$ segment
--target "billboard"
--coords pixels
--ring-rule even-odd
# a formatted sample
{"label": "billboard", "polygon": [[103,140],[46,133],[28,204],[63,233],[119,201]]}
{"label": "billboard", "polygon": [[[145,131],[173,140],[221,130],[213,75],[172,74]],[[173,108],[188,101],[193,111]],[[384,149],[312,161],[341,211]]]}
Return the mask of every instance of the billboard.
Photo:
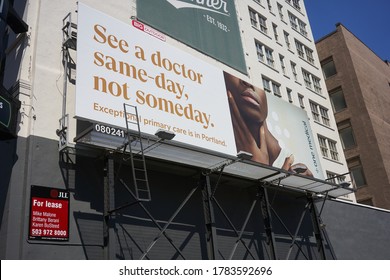
{"label": "billboard", "polygon": [[138,111],[138,119],[142,133],[153,134],[160,128],[176,133],[175,141],[235,157],[240,150],[251,153],[254,161],[288,170],[304,165],[316,177],[321,177],[318,156],[314,148],[314,144],[306,112],[272,95],[266,95],[261,88],[253,86],[166,43],[159,38],[131,25],[125,24],[79,2],[78,19],[76,104],[75,117],[120,128],[126,128],[123,103],[135,105]]}
{"label": "billboard", "polygon": [[234,0],[215,0],[211,1],[177,0],[137,0],[137,18],[142,21],[184,43],[234,68],[243,73],[247,73],[244,56],[237,19]]}
{"label": "billboard", "polygon": [[95,121],[119,127],[125,127],[123,104],[132,104],[137,106],[141,131],[153,135],[159,129],[170,130],[176,134],[174,140],[227,154],[235,154],[234,140],[231,123],[228,121],[229,111],[228,103],[224,92],[223,73],[219,69],[161,41],[157,38],[132,26],[128,25],[79,3],[78,14],[77,66],[76,101],[76,117]]}

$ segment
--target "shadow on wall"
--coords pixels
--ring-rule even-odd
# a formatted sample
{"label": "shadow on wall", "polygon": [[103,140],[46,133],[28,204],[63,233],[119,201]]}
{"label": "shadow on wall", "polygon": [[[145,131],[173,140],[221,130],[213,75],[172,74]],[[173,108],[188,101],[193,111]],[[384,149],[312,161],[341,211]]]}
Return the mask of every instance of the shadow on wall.
{"label": "shadow on wall", "polygon": [[[6,33],[4,37],[2,42],[5,47],[9,47],[10,44],[14,44],[12,49],[8,49],[8,52],[6,56],[5,63],[2,67],[0,76],[5,80],[2,80],[4,87],[8,89],[14,85],[17,81],[19,77],[21,62],[25,49],[28,45],[29,41],[25,33],[15,34],[12,30],[11,32]],[[13,1],[13,8],[19,17],[23,18],[24,13],[27,4],[27,0],[20,0],[16,1]]]}
{"label": "shadow on wall", "polygon": [[18,156],[16,152],[17,146],[17,139],[12,139],[14,140],[0,141],[0,153],[1,157],[0,164],[0,224],[2,224],[7,196],[9,189],[10,181],[14,165],[15,165],[18,160]]}
{"label": "shadow on wall", "polygon": [[[206,222],[203,185],[199,171],[192,168],[179,167],[165,163],[147,162],[152,201],[138,203],[119,180],[115,180],[115,205],[111,205],[110,210],[119,208],[111,218],[110,238],[104,239],[104,186],[105,166],[103,157],[90,158],[77,156],[73,162],[63,163],[63,176],[68,189],[73,193],[72,212],[79,237],[81,241],[86,259],[102,259],[106,248],[111,259],[205,259],[209,259],[209,242],[207,228],[211,225]],[[262,216],[262,206],[258,200],[256,203],[258,183],[244,181],[223,176],[212,202],[214,209],[215,220],[213,224],[215,228],[216,259],[271,259],[269,242]],[[272,228],[275,238],[277,259],[285,259],[288,255],[292,259],[319,259],[310,213],[305,208],[307,201],[305,196],[269,190],[269,197],[272,210]],[[119,172],[120,160],[115,159],[115,172],[131,190],[133,184],[130,165],[124,164]],[[302,217],[302,224],[297,233],[296,240],[292,243],[292,238]],[[214,188],[218,176],[210,176],[211,187]],[[111,242],[110,249],[103,247],[107,239]],[[244,229],[244,220],[248,219]],[[251,205],[255,205],[252,212]],[[325,250],[329,249],[325,243]],[[162,233],[163,227],[167,230]],[[241,234],[241,240],[237,237]]]}

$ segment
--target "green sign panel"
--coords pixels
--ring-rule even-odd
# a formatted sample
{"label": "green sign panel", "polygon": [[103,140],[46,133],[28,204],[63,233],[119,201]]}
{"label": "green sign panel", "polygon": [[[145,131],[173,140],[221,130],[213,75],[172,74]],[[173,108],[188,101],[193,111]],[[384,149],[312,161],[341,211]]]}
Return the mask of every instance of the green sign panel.
{"label": "green sign panel", "polygon": [[137,18],[149,25],[218,60],[243,73],[247,73],[243,50],[240,35],[235,7],[233,0],[137,0]]}

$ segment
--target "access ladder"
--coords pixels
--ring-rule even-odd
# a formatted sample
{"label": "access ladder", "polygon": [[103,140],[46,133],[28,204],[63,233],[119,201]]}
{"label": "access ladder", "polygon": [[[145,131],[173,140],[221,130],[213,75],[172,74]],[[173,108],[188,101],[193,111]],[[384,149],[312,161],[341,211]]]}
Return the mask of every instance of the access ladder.
{"label": "access ladder", "polygon": [[[132,167],[132,174],[135,191],[136,196],[139,201],[150,201],[151,197],[148,179],[145,159],[143,145],[141,137],[140,122],[136,106],[124,103],[124,109],[126,125],[126,133],[127,141],[124,147],[124,151],[126,151],[126,144],[128,145],[130,154],[130,159]],[[135,146],[139,143],[139,151],[135,152],[133,150],[133,145]]]}

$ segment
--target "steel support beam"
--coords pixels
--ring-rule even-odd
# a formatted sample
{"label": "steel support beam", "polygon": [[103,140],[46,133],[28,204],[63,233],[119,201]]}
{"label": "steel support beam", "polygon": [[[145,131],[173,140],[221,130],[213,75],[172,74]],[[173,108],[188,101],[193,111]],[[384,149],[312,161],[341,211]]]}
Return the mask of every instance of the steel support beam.
{"label": "steel support beam", "polygon": [[213,206],[212,201],[212,196],[213,192],[211,191],[210,178],[208,174],[202,174],[200,180],[202,192],[204,213],[206,230],[206,236],[208,256],[209,260],[213,260],[217,259],[217,241],[216,239],[217,235],[215,223],[215,218]]}
{"label": "steel support beam", "polygon": [[267,189],[264,187],[259,187],[259,191],[261,196],[261,209],[263,220],[265,232],[267,237],[267,241],[266,242],[268,246],[270,255],[270,259],[275,260],[277,259],[277,255],[275,238],[272,227],[272,218],[270,206],[269,202]]}
{"label": "steel support beam", "polygon": [[314,204],[314,201],[312,196],[308,196],[308,200],[310,204],[310,210],[313,227],[314,235],[316,240],[318,252],[321,259],[325,260],[326,259],[325,250],[322,233],[321,223],[319,217],[317,209]]}
{"label": "steel support beam", "polygon": [[116,215],[114,211],[110,213],[110,209],[115,206],[114,171],[114,161],[111,157],[107,157],[106,160],[105,172],[104,181],[104,208],[103,231],[104,257],[106,259],[114,259],[116,254],[115,251],[115,223]]}

